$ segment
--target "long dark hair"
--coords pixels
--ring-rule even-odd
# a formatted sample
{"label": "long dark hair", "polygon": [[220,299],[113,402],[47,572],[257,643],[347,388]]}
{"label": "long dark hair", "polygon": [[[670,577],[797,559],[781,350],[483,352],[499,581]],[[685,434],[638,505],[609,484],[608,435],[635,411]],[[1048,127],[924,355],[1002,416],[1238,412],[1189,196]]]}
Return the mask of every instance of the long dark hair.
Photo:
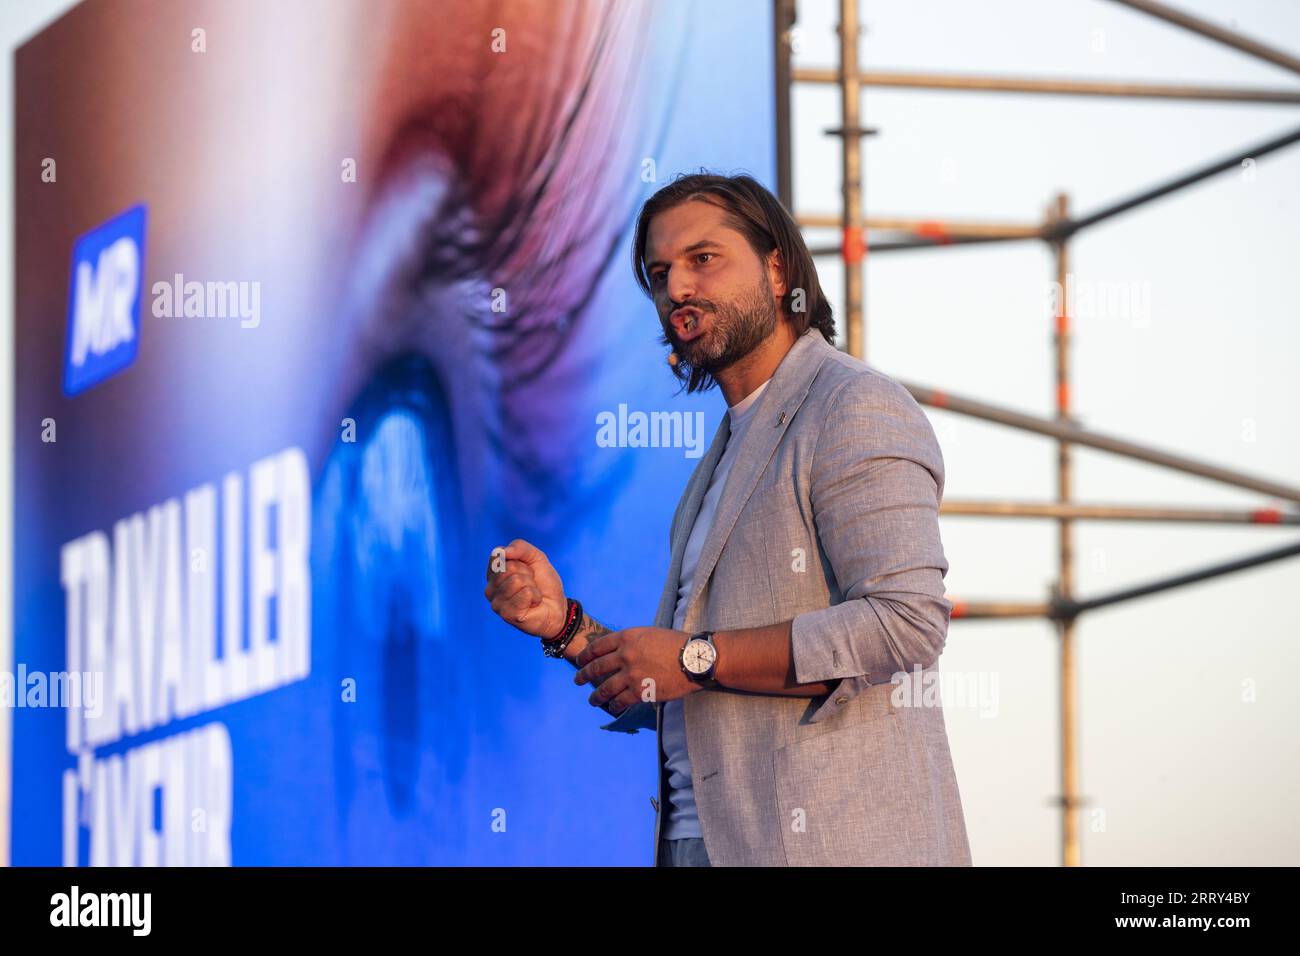
{"label": "long dark hair", "polygon": [[[710,202],[725,211],[727,225],[744,235],[754,252],[765,262],[772,250],[778,250],[785,277],[787,290],[781,301],[781,310],[798,338],[810,327],[816,328],[830,344],[835,345],[835,325],[831,306],[822,292],[813,260],[796,223],[777,198],[751,176],[744,174],[725,176],[702,171],[692,174],[681,174],[650,197],[639,212],[632,250],[634,276],[647,296],[654,297],[645,262],[650,221],[657,215],[690,200]],[[715,384],[707,373],[693,367],[687,387],[688,393]],[[795,297],[801,291],[801,308],[795,309]]]}

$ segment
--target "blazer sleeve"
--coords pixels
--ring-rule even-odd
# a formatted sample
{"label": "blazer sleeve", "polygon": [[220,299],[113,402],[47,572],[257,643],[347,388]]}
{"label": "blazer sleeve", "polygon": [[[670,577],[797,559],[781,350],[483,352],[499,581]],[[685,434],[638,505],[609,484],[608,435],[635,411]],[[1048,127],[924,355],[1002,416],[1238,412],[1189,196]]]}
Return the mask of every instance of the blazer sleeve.
{"label": "blazer sleeve", "polygon": [[[945,599],[944,577],[949,569],[940,538],[938,516],[944,481],[943,457],[929,420],[909,392],[894,380],[873,371],[855,376],[838,388],[829,405],[811,463],[810,496],[818,540],[833,570],[843,600],[840,604],[795,616],[792,625],[792,654],[798,683],[844,681],[839,690],[857,692],[870,683],[866,675],[911,672],[913,666],[932,667],[944,647],[953,605]],[[815,721],[839,706],[833,692],[813,717]]]}

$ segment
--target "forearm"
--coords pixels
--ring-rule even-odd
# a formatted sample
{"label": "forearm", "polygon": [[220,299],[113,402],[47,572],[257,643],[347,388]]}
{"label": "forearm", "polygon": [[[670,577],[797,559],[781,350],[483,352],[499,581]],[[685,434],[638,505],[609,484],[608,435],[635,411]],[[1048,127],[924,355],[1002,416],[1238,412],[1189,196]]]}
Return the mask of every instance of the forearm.
{"label": "forearm", "polygon": [[613,629],[604,626],[590,616],[584,609],[581,623],[575,635],[565,650],[564,657],[577,668],[577,658],[590,642],[603,635],[613,633]]}
{"label": "forearm", "polygon": [[814,697],[830,694],[836,682],[817,682],[800,684],[796,682],[791,638],[792,620],[756,628],[715,632],[712,639],[719,655],[714,677],[723,688],[766,694],[797,697]]}

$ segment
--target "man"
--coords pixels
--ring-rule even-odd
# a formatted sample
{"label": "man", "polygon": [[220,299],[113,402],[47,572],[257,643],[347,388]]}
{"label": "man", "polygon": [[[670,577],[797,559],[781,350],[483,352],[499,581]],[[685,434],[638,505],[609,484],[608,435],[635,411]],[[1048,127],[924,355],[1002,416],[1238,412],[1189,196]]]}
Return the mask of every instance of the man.
{"label": "man", "polygon": [[970,865],[970,851],[941,708],[932,694],[895,694],[894,674],[928,683],[944,646],[951,611],[942,580],[948,569],[937,524],[944,479],[943,458],[927,418],[903,386],[835,348],[833,319],[799,230],[777,199],[750,177],[682,176],[651,197],[640,213],[633,250],[637,280],[655,302],[674,372],[690,391],[720,385],[729,410],[687,485],[670,529],[671,562],[655,625],[610,632],[565,595],[559,576],[541,552],[523,540],[512,541],[489,565],[486,594],[495,612],[580,668],[575,683],[596,685],[589,700],[618,718],[603,729],[629,732],[656,727],[660,770],[655,840],[657,865]]}

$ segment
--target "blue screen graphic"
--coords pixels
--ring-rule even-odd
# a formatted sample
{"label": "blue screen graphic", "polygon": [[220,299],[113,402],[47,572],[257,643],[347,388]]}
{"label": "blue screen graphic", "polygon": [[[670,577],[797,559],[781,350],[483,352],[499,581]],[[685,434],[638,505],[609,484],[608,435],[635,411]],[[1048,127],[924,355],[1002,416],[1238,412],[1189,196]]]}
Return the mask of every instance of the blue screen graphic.
{"label": "blue screen graphic", "polygon": [[[481,3],[372,2],[254,7],[197,1],[224,38],[220,52],[167,62],[167,76],[104,60],[105,50],[144,49],[192,29],[190,5],[165,6],[147,19],[80,5],[16,54],[16,162],[36,168],[61,143],[59,204],[40,182],[16,184],[17,276],[12,861],[19,865],[648,865],[653,855],[656,737],[610,733],[571,669],[495,616],[482,595],[490,550],[520,536],[546,551],[573,597],[610,628],[650,625],[667,573],[669,522],[699,449],[602,443],[599,423],[626,411],[702,413],[705,448],[726,409],[718,392],[684,396],[666,365],[657,316],[632,279],[629,250],[638,206],[679,171],[749,172],[775,190],[772,9],[766,4],[672,0],[575,3],[573,17],[547,4],[518,4],[502,54],[451,41],[480,28]],[[257,321],[195,307],[141,308],[154,284],[258,306]],[[265,44],[286,9],[314,25],[310,44]],[[116,156],[110,175],[75,168],[81,154]],[[48,314],[71,285],[67,331]],[[76,110],[29,110],[41,98],[77,103]]]}

